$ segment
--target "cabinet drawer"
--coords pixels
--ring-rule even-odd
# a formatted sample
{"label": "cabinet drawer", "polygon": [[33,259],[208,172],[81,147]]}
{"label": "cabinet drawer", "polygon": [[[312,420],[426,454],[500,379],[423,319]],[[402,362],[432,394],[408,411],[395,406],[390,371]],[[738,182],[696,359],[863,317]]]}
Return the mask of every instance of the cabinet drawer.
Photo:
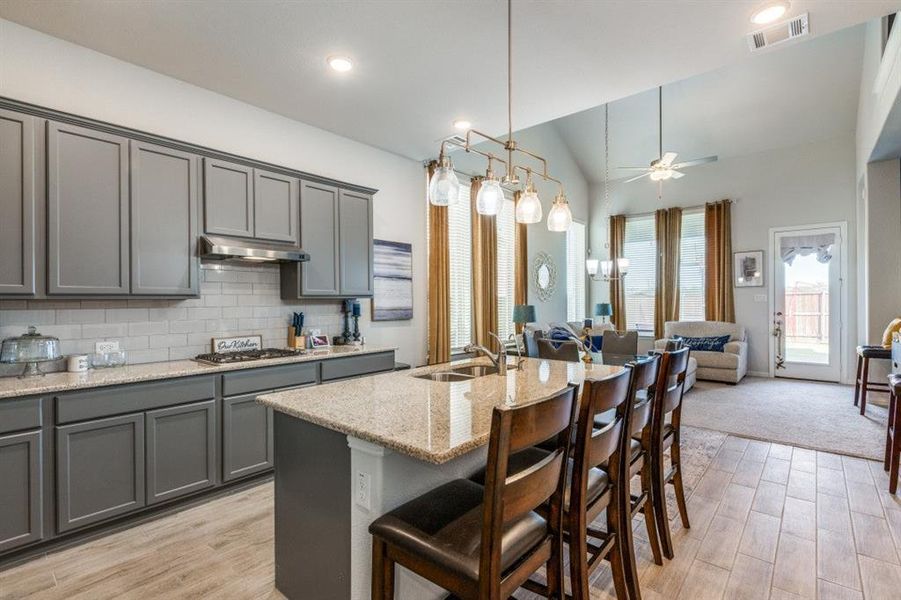
{"label": "cabinet drawer", "polygon": [[379,372],[389,371],[394,368],[395,361],[393,352],[386,352],[345,358],[327,359],[322,362],[321,380],[325,381],[346,378]]}
{"label": "cabinet drawer", "polygon": [[0,434],[28,429],[37,428],[41,427],[41,398],[16,398],[14,399],[0,400]]}
{"label": "cabinet drawer", "polygon": [[231,396],[281,388],[294,387],[318,382],[319,362],[305,362],[257,369],[250,369],[223,374],[223,396]]}
{"label": "cabinet drawer", "polygon": [[215,376],[204,376],[105,388],[97,388],[86,391],[61,395],[56,398],[56,423],[60,424],[101,417],[142,411],[211,398],[215,396]]}

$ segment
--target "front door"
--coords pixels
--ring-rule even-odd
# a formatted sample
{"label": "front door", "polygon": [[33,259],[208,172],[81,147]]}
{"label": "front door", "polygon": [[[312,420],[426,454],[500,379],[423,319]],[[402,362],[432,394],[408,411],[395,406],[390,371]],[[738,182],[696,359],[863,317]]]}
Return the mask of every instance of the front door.
{"label": "front door", "polygon": [[774,303],[773,326],[774,340],[772,356],[775,376],[838,382],[841,377],[841,342],[842,260],[843,244],[842,227],[830,226],[774,231],[772,252],[774,267]]}

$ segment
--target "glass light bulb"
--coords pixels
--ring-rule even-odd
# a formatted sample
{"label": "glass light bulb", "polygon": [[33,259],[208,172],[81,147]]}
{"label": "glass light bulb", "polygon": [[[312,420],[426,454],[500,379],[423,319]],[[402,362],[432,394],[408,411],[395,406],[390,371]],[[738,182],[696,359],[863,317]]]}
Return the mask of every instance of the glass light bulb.
{"label": "glass light bulb", "polygon": [[460,183],[455,173],[450,159],[444,158],[439,166],[435,171],[429,183],[429,197],[431,204],[438,206],[449,206],[454,204],[459,200],[460,188]]}
{"label": "glass light bulb", "polygon": [[476,200],[476,209],[479,214],[488,216],[492,216],[498,214],[504,198],[500,183],[497,179],[490,178],[483,180],[479,189]]}
{"label": "glass light bulb", "polygon": [[556,198],[548,215],[547,222],[547,227],[549,231],[558,232],[566,232],[572,224],[572,216],[571,211],[565,196],[561,195]]}
{"label": "glass light bulb", "polygon": [[663,180],[667,178],[664,170],[655,170],[650,173],[649,178],[653,181],[659,181]]}
{"label": "glass light bulb", "polygon": [[532,188],[527,188],[520,198],[516,206],[515,217],[517,223],[526,224],[532,224],[539,223],[542,219],[543,212],[540,200],[536,191]]}
{"label": "glass light bulb", "polygon": [[597,274],[599,265],[599,259],[586,259],[586,265],[587,271],[590,276],[594,276]]}

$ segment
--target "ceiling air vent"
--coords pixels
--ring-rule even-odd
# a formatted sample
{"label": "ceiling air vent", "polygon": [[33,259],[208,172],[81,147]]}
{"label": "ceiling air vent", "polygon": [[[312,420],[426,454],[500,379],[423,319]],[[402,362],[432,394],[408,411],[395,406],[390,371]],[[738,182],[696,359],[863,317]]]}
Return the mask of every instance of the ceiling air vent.
{"label": "ceiling air vent", "polygon": [[808,13],[805,13],[788,21],[776,24],[752,33],[748,34],[748,42],[751,52],[759,51],[765,48],[769,48],[809,34],[809,26]]}

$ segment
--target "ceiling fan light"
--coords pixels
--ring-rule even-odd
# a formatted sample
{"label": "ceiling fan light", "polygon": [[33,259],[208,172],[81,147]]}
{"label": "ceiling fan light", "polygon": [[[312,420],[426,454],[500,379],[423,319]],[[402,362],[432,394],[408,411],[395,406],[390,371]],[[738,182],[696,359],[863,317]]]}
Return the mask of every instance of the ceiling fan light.
{"label": "ceiling fan light", "polygon": [[650,172],[649,178],[653,181],[661,181],[668,178],[665,176],[665,171],[661,170],[654,170]]}
{"label": "ceiling fan light", "polygon": [[449,206],[454,204],[459,200],[460,190],[460,184],[455,172],[450,158],[443,156],[439,158],[439,165],[432,176],[429,185],[429,199],[431,203],[436,206]]}
{"label": "ceiling fan light", "polygon": [[566,232],[570,227],[572,223],[572,214],[568,203],[564,195],[562,193],[556,197],[553,205],[548,215],[547,222],[548,230],[554,232]]}
{"label": "ceiling fan light", "polygon": [[540,200],[536,191],[530,186],[521,196],[516,205],[515,214],[515,219],[517,223],[526,224],[533,224],[538,223],[542,220],[543,212]]}
{"label": "ceiling fan light", "polygon": [[479,214],[489,216],[493,216],[498,214],[504,198],[503,191],[497,178],[490,177],[482,181],[476,199],[476,209]]}

